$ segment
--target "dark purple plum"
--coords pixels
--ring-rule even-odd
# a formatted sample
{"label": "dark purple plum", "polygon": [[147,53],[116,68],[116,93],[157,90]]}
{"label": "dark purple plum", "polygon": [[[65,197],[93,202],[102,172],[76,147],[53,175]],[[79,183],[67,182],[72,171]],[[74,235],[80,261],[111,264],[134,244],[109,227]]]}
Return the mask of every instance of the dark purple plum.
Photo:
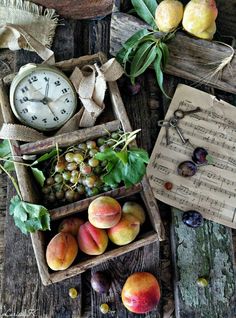
{"label": "dark purple plum", "polygon": [[203,223],[203,219],[202,215],[198,212],[193,210],[191,210],[183,213],[182,220],[184,224],[190,227],[195,228],[196,228],[202,225]]}
{"label": "dark purple plum", "polygon": [[94,290],[98,293],[106,293],[109,291],[111,284],[111,279],[110,275],[106,273],[101,271],[96,271],[98,272],[93,273],[91,279],[91,285]]}
{"label": "dark purple plum", "polygon": [[185,177],[190,177],[196,174],[197,170],[197,167],[195,163],[191,161],[185,161],[181,163],[178,166],[177,170],[179,175]]}
{"label": "dark purple plum", "polygon": [[201,147],[196,147],[198,148],[195,148],[193,153],[192,160],[197,164],[206,164],[207,162],[207,157],[208,153],[207,150]]}

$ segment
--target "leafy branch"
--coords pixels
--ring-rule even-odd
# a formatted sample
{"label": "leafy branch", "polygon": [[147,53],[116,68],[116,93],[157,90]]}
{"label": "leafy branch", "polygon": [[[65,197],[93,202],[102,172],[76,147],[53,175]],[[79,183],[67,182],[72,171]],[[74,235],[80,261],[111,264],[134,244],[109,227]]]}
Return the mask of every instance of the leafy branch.
{"label": "leafy branch", "polygon": [[153,65],[156,75],[157,82],[163,94],[169,98],[163,87],[163,72],[166,66],[169,56],[169,51],[168,46],[166,43],[174,36],[175,32],[171,32],[164,35],[160,38],[155,38],[155,33],[157,30],[157,26],[155,20],[155,12],[158,5],[156,0],[131,0],[135,11],[142,19],[150,25],[150,31],[146,29],[141,29],[134,34],[124,43],[122,49],[117,54],[116,58],[123,66],[127,75],[130,79],[132,84],[135,85],[135,79],[146,71],[149,66]]}
{"label": "leafy branch", "polygon": [[[11,152],[9,142],[8,140],[5,140],[0,143],[0,161],[4,161],[4,165],[0,163],[0,169],[5,172],[10,179],[17,193],[17,195],[12,198],[10,203],[9,212],[13,217],[16,226],[20,229],[22,233],[26,234],[29,232],[33,233],[38,230],[42,230],[44,231],[50,229],[50,215],[47,209],[41,205],[33,204],[23,201],[23,199],[17,182],[10,172],[14,171],[14,163],[18,163],[11,160]],[[29,166],[31,165],[25,164]]]}

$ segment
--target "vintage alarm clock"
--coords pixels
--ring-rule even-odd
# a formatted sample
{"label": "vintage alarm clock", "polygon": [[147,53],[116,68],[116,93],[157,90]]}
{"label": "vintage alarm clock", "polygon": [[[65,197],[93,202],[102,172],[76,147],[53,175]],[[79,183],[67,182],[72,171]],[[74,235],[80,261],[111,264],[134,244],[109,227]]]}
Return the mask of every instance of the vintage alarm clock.
{"label": "vintage alarm clock", "polygon": [[52,66],[31,64],[23,66],[12,82],[10,89],[10,104],[13,112],[20,122],[26,125],[41,131],[49,131],[58,129],[62,126],[72,117],[76,110],[77,104],[77,95],[71,82],[62,72]]}

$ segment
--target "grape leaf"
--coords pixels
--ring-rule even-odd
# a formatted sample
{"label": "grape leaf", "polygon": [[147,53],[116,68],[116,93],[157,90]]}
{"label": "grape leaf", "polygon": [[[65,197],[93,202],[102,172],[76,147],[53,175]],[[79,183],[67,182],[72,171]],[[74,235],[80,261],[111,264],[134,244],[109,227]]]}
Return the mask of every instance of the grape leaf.
{"label": "grape leaf", "polygon": [[10,172],[15,171],[15,167],[13,162],[10,161],[6,161],[3,166],[8,172]]}
{"label": "grape leaf", "polygon": [[0,144],[0,157],[3,158],[11,154],[11,152],[10,145],[8,140],[3,140]]}
{"label": "grape leaf", "polygon": [[157,2],[154,0],[131,0],[135,10],[140,17],[151,26],[155,29],[156,28],[155,17],[155,11],[157,6]]}
{"label": "grape leaf", "polygon": [[50,230],[50,216],[48,210],[44,207],[40,205],[28,203],[20,200],[19,196],[14,196],[11,200],[9,210],[10,215],[12,215],[16,226],[20,229],[22,233],[26,234],[30,231],[32,233],[38,230]]}
{"label": "grape leaf", "polygon": [[32,172],[36,181],[38,182],[41,187],[43,187],[44,183],[46,179],[43,172],[37,168],[31,167]]}

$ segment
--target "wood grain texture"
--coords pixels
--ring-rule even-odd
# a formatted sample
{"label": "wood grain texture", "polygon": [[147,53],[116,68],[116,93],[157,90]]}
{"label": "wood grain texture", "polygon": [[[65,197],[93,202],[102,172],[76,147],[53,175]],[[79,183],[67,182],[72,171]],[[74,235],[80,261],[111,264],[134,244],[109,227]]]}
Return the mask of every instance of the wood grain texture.
{"label": "wood grain texture", "polygon": [[[81,307],[80,303],[82,295],[81,280],[80,276],[67,280],[60,284],[56,284],[49,287],[44,287],[41,283],[32,247],[29,236],[23,235],[15,226],[12,217],[7,216],[5,230],[5,255],[3,273],[4,273],[2,285],[2,292],[0,296],[0,316],[8,315],[10,317],[20,316],[23,317],[31,316],[43,318],[55,317],[60,318],[71,317],[75,318],[81,315]],[[77,300],[72,300],[68,294],[70,287],[74,287],[78,290],[79,296]],[[8,195],[8,202],[15,193],[10,185]]]}
{"label": "wood grain texture", "polygon": [[30,1],[48,8],[54,8],[58,14],[64,17],[75,19],[87,19],[106,16],[106,15],[110,14],[112,10],[113,0],[89,0],[91,1],[83,0],[30,0]]}
{"label": "wood grain texture", "polygon": [[[225,226],[205,220],[203,226],[194,230],[188,227],[181,221],[182,215],[181,210],[173,209],[172,227],[173,253],[176,274],[175,283],[176,318],[206,318],[219,317],[230,318],[235,317],[236,313],[235,297],[236,293],[235,278],[233,259],[233,251],[231,230]],[[209,282],[208,286],[204,288],[198,287],[197,282],[198,277],[207,277]]]}
{"label": "wood grain texture", "polygon": [[[232,53],[231,49],[223,45],[216,42],[207,41],[196,39],[181,32],[177,32],[175,37],[170,41],[168,43],[170,54],[165,72],[186,79],[190,80],[196,83],[200,81],[204,80],[211,86],[223,90],[227,92],[236,93],[236,83],[232,80],[236,75],[236,56],[235,54],[231,62],[231,67],[225,67],[220,75],[212,78],[209,76],[221,61]],[[123,43],[136,32],[142,28],[148,28],[148,25],[135,17],[124,13],[113,13],[112,15],[110,37],[110,54],[115,55],[121,48]],[[160,37],[161,33],[156,33],[157,37]]]}

